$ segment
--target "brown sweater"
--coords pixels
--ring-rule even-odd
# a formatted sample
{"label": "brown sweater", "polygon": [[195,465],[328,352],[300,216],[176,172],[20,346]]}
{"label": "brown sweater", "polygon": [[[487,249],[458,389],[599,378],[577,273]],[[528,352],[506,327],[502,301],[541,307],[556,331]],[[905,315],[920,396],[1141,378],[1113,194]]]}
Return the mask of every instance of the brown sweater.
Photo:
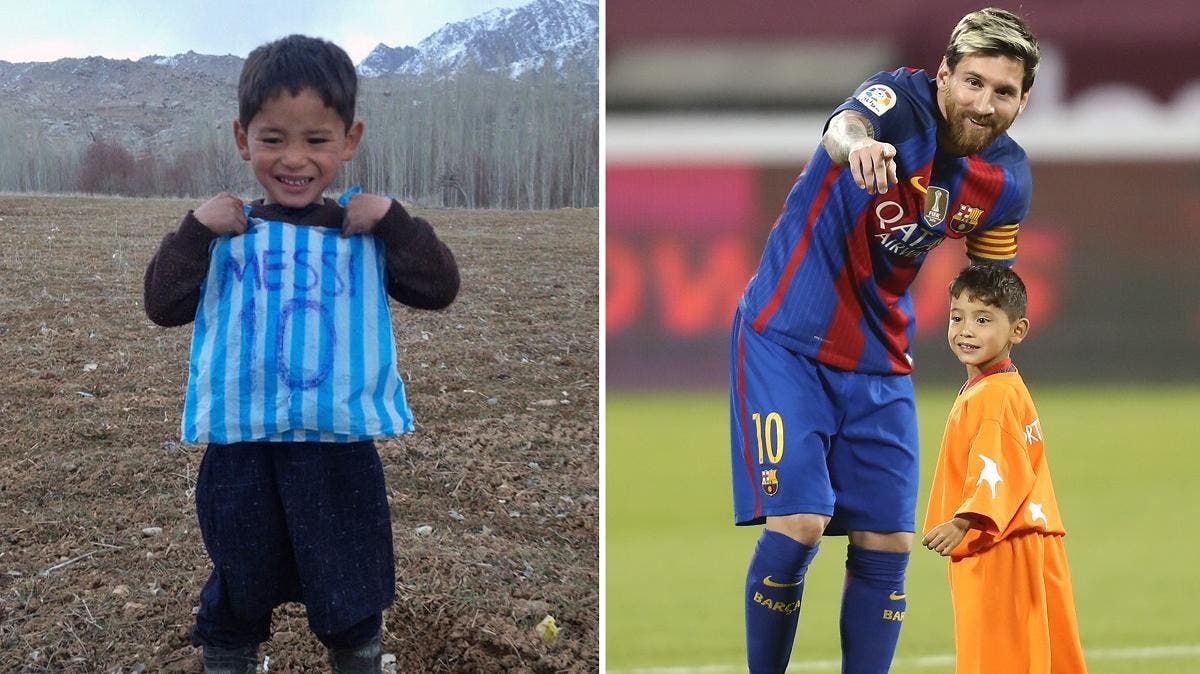
{"label": "brown sweater", "polygon": [[[398,201],[393,201],[391,207],[372,232],[385,247],[386,289],[389,296],[406,305],[423,309],[443,309],[453,301],[460,287],[459,271],[451,251],[438,239],[429,223],[421,218],[411,217]],[[189,210],[177,231],[167,234],[149,263],[144,280],[144,302],[147,315],[155,323],[166,327],[184,325],[194,320],[200,297],[200,287],[208,272],[210,243],[218,236],[199,222]],[[323,203],[296,209],[275,205],[264,205],[260,199],[251,204],[251,217],[297,224],[341,228],[345,210],[332,200],[326,198]]]}

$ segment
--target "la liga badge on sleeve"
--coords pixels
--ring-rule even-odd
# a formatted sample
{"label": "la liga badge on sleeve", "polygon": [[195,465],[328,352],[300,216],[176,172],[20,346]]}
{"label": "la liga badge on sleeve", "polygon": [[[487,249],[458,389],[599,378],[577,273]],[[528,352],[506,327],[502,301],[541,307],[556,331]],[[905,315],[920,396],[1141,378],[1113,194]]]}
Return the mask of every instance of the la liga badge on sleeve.
{"label": "la liga badge on sleeve", "polygon": [[866,88],[856,96],[856,99],[877,115],[881,116],[895,105],[897,98],[896,94],[889,86],[882,84],[875,84]]}

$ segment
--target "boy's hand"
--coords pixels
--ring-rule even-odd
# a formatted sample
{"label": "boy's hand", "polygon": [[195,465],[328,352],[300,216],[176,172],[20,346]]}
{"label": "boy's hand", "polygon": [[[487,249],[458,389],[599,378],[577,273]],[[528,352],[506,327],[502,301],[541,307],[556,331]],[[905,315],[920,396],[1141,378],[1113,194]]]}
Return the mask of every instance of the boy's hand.
{"label": "boy's hand", "polygon": [[960,516],[932,528],[923,538],[922,543],[925,547],[938,553],[943,556],[948,556],[953,549],[964,539],[967,532],[970,528],[971,521]]}
{"label": "boy's hand", "polygon": [[392,200],[379,195],[360,193],[351,197],[345,209],[345,214],[342,229],[342,237],[348,237],[359,234],[367,234],[372,232],[375,226],[386,214],[391,206]]}
{"label": "boy's hand", "polygon": [[240,234],[244,232],[247,225],[243,202],[234,195],[223,192],[211,198],[193,211],[193,216],[202,224],[217,235],[234,234]]}

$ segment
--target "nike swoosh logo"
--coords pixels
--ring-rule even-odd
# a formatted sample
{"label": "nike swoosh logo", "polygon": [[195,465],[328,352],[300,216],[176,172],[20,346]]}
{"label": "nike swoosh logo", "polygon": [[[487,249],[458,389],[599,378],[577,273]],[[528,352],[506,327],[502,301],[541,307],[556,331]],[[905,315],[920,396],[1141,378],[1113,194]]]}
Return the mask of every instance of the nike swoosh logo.
{"label": "nike swoosh logo", "polygon": [[768,587],[779,588],[793,588],[801,585],[803,581],[799,581],[790,583],[780,583],[772,580],[771,576],[764,577],[762,583]]}
{"label": "nike swoosh logo", "polygon": [[910,178],[910,184],[916,189],[923,194],[927,193],[927,188],[921,184],[921,180],[922,176],[914,176]]}
{"label": "nike swoosh logo", "polygon": [[888,599],[895,601],[901,600],[905,598],[907,594],[903,593],[891,592]]}

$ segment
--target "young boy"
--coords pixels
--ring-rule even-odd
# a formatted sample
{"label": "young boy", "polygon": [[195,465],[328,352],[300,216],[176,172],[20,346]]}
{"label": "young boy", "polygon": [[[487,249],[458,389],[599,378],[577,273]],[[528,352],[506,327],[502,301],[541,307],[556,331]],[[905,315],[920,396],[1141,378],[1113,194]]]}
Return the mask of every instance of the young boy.
{"label": "young boy", "polygon": [[1060,516],[1045,455],[1042,426],[1029,393],[1009,356],[1012,346],[1023,341],[1028,332],[1025,286],[1012,269],[994,264],[975,264],[964,269],[949,286],[950,304],[948,339],[951,350],[967,369],[968,377],[949,415],[932,484],[922,544],[950,559],[949,576],[954,614],[958,674],[1076,674],[1085,672],[1063,539],[1065,530]]}
{"label": "young boy", "polygon": [[396,200],[359,193],[341,205],[323,197],[342,162],[352,159],[363,134],[363,122],[354,120],[357,80],[353,64],[343,49],[323,40],[295,35],[256,48],[246,60],[239,81],[239,118],[232,124],[236,145],[267,195],[247,206],[231,194],[218,194],[184,217],[177,231],[167,235],[147,268],[144,288],[146,313],[157,324],[174,327],[196,320],[183,427],[185,441],[209,442],[197,477],[196,500],[200,529],[214,569],[202,592],[191,641],[203,649],[206,672],[255,672],[258,646],[269,638],[272,609],[287,600],[304,602],[311,628],[329,650],[334,672],[380,671],[382,611],[394,597],[394,567],[390,517],[381,463],[372,439],[411,430],[412,423],[397,370],[386,296],[413,307],[436,310],[450,305],[457,293],[460,279],[454,258],[426,221],[410,216]]}

